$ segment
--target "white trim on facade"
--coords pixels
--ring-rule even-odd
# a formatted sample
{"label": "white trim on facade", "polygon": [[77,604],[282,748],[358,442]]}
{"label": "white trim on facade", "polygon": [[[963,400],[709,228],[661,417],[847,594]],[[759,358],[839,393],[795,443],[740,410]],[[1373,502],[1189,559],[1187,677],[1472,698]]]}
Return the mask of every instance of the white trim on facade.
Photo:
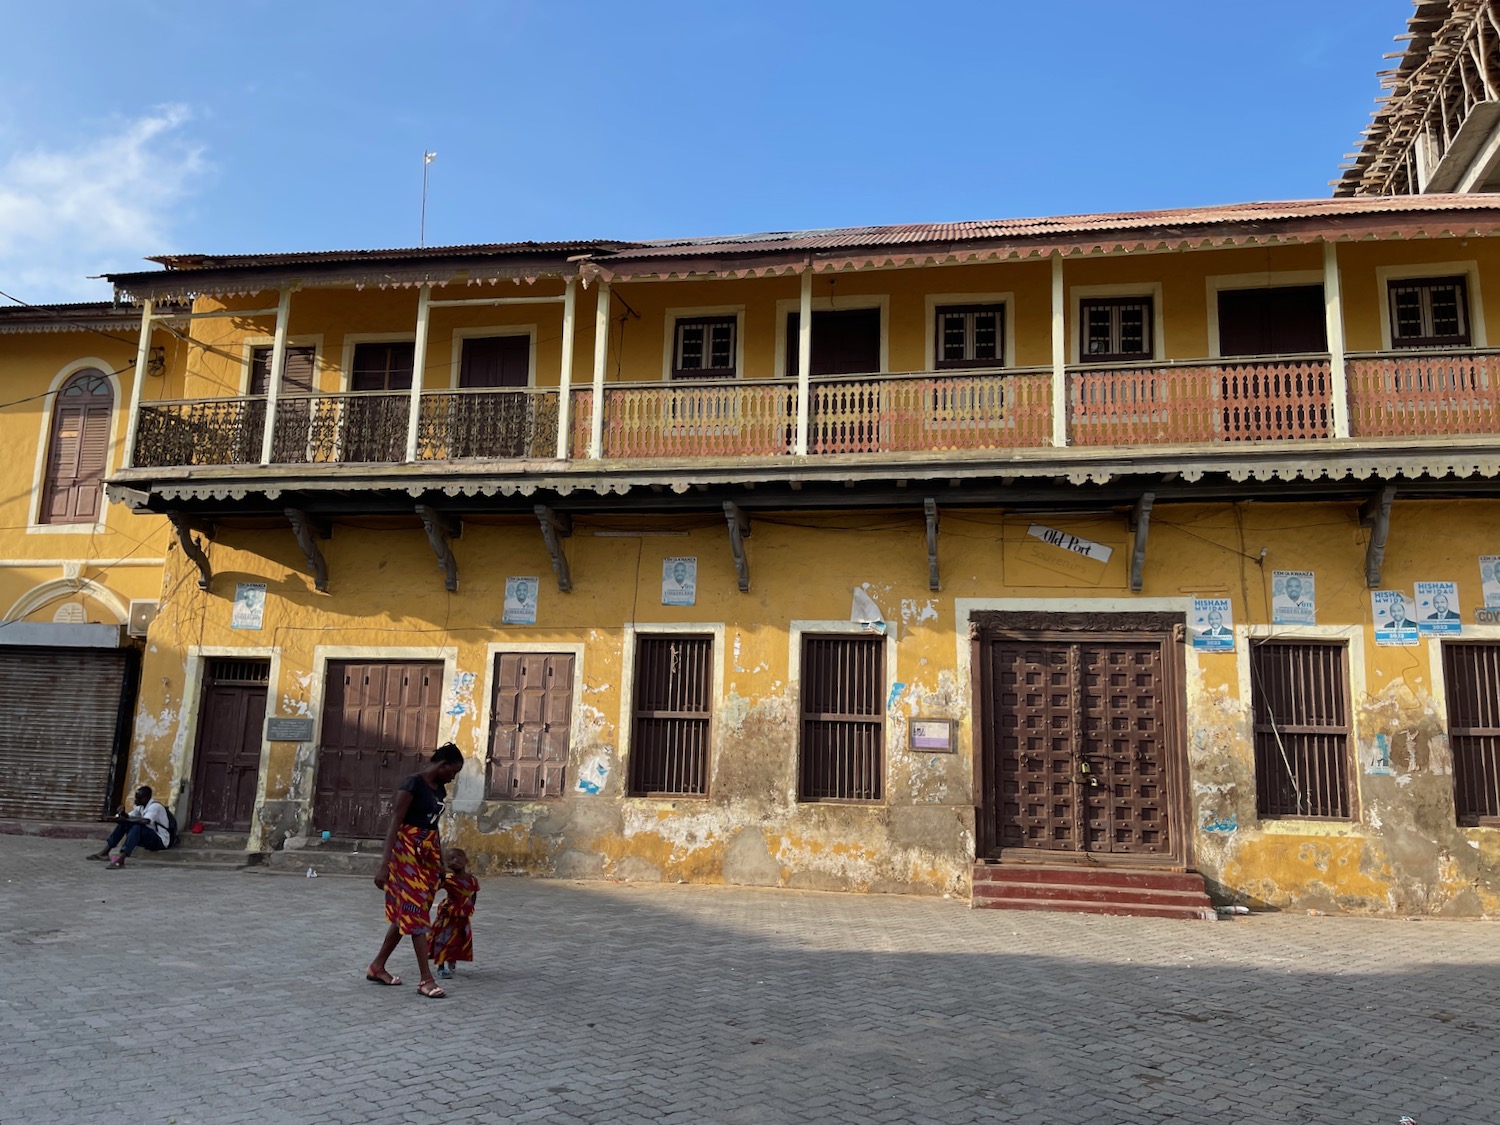
{"label": "white trim on facade", "polygon": [[37,584],[21,596],[9,609],[2,620],[7,623],[22,620],[30,614],[50,604],[77,595],[85,596],[99,603],[117,616],[116,624],[128,624],[129,608],[126,601],[99,582],[83,577],[72,578],[62,577]]}
{"label": "white trim on facade", "polygon": [[1013,291],[980,293],[930,293],[926,295],[924,325],[925,336],[924,355],[925,371],[937,371],[936,342],[936,309],[941,306],[958,305],[1003,304],[1003,346],[1000,367],[1009,368],[1015,367],[1015,299]]}
{"label": "white trim on facade", "polygon": [[[511,324],[455,328],[451,335],[450,378],[447,389],[458,389],[460,384],[463,340],[505,336],[526,336],[528,340],[527,387],[533,389],[536,385],[538,324]],[[424,382],[427,389],[443,389]]]}
{"label": "white trim on facade", "polygon": [[392,343],[415,342],[415,332],[384,332],[350,333],[345,334],[342,341],[339,369],[339,392],[348,392],[351,388],[354,353],[357,345],[367,343]]}

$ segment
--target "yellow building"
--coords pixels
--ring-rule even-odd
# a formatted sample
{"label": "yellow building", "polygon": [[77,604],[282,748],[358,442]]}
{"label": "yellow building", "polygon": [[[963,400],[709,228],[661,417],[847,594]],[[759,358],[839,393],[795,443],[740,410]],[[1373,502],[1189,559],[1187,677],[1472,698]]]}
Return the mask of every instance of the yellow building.
{"label": "yellow building", "polygon": [[[108,487],[115,499],[176,528],[143,669],[133,775],[180,795],[179,818],[246,834],[247,848],[304,859],[383,834],[390,790],[436,743],[453,739],[471,761],[451,795],[452,832],[488,871],[964,895],[1026,905],[1126,908],[1199,913],[1204,882],[1219,902],[1473,915],[1500,909],[1500,628],[1481,607],[1500,598],[1500,366],[1487,342],[1499,325],[1500,204],[1474,195],[1257,204],[1185,211],[811,232],[656,243],[567,243],[158,260],[165,268],[111,279],[142,314],[143,349],[171,343],[162,377],[133,385],[125,456]],[[155,310],[193,308],[168,334]]]}
{"label": "yellow building", "polygon": [[[93,822],[120,803],[138,679],[141,642],[160,595],[166,521],[139,517],[105,501],[104,479],[121,464],[138,350],[139,311],[124,307],[93,304],[0,307],[0,458],[8,486],[0,500],[0,719],[0,817]],[[173,349],[164,340],[148,359],[160,376]]]}

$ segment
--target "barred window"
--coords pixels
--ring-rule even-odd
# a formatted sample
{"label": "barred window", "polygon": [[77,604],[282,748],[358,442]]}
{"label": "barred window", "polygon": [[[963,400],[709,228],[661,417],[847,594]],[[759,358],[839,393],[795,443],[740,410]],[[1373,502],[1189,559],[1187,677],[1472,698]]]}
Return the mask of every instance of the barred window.
{"label": "barred window", "polygon": [[883,723],[884,639],[870,636],[810,635],[803,636],[801,674],[801,737],[799,771],[799,801],[879,801],[883,799]]}
{"label": "barred window", "polygon": [[935,310],[935,368],[939,370],[999,366],[1003,364],[1004,350],[1004,304],[994,304],[942,306]]}
{"label": "barred window", "polygon": [[703,796],[707,794],[712,677],[712,637],[706,635],[640,635],[636,648],[629,786],[631,796]]}
{"label": "barred window", "polygon": [[1092,298],[1082,300],[1080,306],[1081,333],[1080,354],[1083,362],[1137,361],[1153,359],[1152,327],[1153,313],[1153,300],[1150,296],[1120,298]]}
{"label": "barred window", "polygon": [[1348,765],[1349,739],[1347,672],[1347,650],[1342,643],[1274,641],[1255,642],[1250,651],[1251,664],[1258,813],[1263,817],[1346,819],[1352,816]]}
{"label": "barred window", "polygon": [[1389,288],[1391,339],[1393,347],[1410,347],[1466,345],[1471,342],[1469,324],[1466,277],[1461,276],[1391,281]]}
{"label": "barred window", "polygon": [[1453,760],[1457,823],[1467,826],[1500,826],[1500,644],[1445,642],[1442,648],[1449,738]]}
{"label": "barred window", "polygon": [[679,318],[676,323],[673,369],[673,378],[714,378],[731,377],[736,374],[736,317],[726,316]]}

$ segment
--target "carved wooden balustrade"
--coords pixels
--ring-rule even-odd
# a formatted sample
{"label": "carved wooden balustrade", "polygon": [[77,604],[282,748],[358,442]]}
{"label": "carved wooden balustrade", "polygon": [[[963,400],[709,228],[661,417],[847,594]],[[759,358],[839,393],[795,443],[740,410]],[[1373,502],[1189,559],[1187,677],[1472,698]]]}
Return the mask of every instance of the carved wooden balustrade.
{"label": "carved wooden balustrade", "polygon": [[1500,434],[1500,352],[1428,352],[1396,355],[1350,356],[1347,363],[1351,436],[1358,437],[1434,436],[1468,434]]}
{"label": "carved wooden balustrade", "polygon": [[1102,368],[1084,367],[1069,372],[1071,443],[1092,446],[1183,444],[1325,438],[1330,435],[1332,409],[1330,363],[1325,356],[1247,360],[1226,360],[1184,365],[1165,364]]}
{"label": "carved wooden balustrade", "polygon": [[[605,386],[601,454],[607,459],[777,455],[789,453],[794,439],[797,385],[795,380],[719,380],[688,383],[630,383]],[[594,396],[591,389],[574,393],[571,456],[588,457]]]}

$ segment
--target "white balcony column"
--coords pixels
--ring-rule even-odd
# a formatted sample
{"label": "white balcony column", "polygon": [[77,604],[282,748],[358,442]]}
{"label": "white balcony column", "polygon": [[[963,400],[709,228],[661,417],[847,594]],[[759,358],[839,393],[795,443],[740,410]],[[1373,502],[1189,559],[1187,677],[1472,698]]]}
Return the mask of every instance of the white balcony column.
{"label": "white balcony column", "polygon": [[593,375],[593,396],[589,454],[590,460],[599,460],[602,456],[602,438],[605,403],[604,398],[604,380],[608,351],[609,316],[611,305],[611,287],[609,282],[600,280],[598,288],[595,329]]}
{"label": "white balcony column", "polygon": [[1051,301],[1052,311],[1051,354],[1052,444],[1057,447],[1066,447],[1068,443],[1068,385],[1067,381],[1066,294],[1061,254],[1054,251],[1051,261]]}
{"label": "white balcony column", "polygon": [[292,290],[289,285],[280,289],[270,368],[267,379],[265,414],[261,459],[261,465],[269,465],[273,457],[276,413],[280,383],[282,378],[287,342],[290,303]]}
{"label": "white balcony column", "polygon": [[406,463],[415,463],[418,459],[418,449],[421,401],[425,380],[426,355],[429,335],[431,296],[431,285],[422,285],[419,289],[413,356],[413,368],[410,391],[409,412],[405,456]]}
{"label": "white balcony column", "polygon": [[1332,412],[1332,436],[1337,439],[1345,439],[1351,436],[1348,387],[1340,277],[1335,243],[1325,241],[1323,245],[1326,336],[1330,355],[1330,393]]}
{"label": "white balcony column", "polygon": [[574,342],[576,318],[576,299],[577,277],[569,277],[565,283],[559,384],[558,429],[556,456],[559,461],[568,459],[571,447],[571,381],[574,356]]}
{"label": "white balcony column", "polygon": [[137,357],[133,371],[131,394],[127,423],[127,432],[122,466],[134,467],[140,408],[144,383],[149,362],[151,333],[153,325],[154,302],[149,299],[143,302],[142,319],[139,334]]}
{"label": "white balcony column", "polygon": [[813,274],[810,264],[801,276],[799,310],[797,419],[794,452],[798,456],[806,456],[808,452],[810,421],[810,379],[812,332],[812,302]]}

